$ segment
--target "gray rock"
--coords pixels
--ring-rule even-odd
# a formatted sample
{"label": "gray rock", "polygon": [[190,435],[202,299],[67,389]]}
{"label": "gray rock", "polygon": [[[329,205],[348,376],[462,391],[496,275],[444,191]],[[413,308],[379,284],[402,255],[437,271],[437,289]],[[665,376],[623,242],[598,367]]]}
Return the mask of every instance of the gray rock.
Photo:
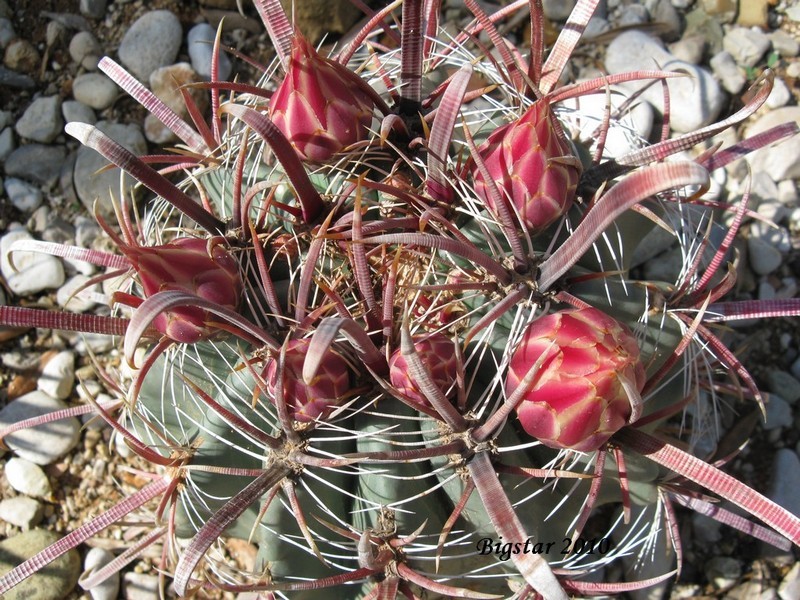
{"label": "gray rock", "polygon": [[161,10],[155,10],[147,13],[135,21],[125,34],[121,42],[118,53],[121,61],[139,80],[146,82],[153,71],[161,67],[171,64],[175,61],[182,39],[182,29],[178,19],[171,11]]}
{"label": "gray rock", "polygon": [[6,175],[28,180],[43,185],[50,186],[56,182],[66,155],[66,148],[62,146],[54,146],[38,144],[27,144],[16,149],[7,157],[4,164]]}
{"label": "gray rock", "polygon": [[[20,457],[40,465],[51,464],[75,447],[80,437],[80,422],[73,417],[57,421],[18,431],[5,437],[6,444]],[[34,391],[15,399],[0,410],[0,427],[5,427],[18,422],[67,408],[66,404],[40,391]]]}
{"label": "gray rock", "polygon": [[681,18],[676,9],[669,0],[652,0],[646,3],[653,21],[665,26],[665,31],[661,33],[661,37],[667,41],[675,41],[680,37],[683,25],[682,26]]}
{"label": "gray rock", "polygon": [[18,226],[15,228],[11,227],[0,239],[0,269],[11,291],[19,296],[34,294],[47,289],[55,289],[63,284],[65,277],[62,263],[57,258],[43,253],[33,252],[13,252],[13,258],[8,254],[12,244],[18,240],[27,240],[33,237],[24,229]]}
{"label": "gray rock", "polygon": [[626,8],[615,22],[615,26],[622,27],[645,24],[650,21],[650,15],[646,7],[641,4],[632,4]]}
{"label": "gray rock", "polygon": [[64,123],[61,114],[61,99],[57,96],[48,96],[35,99],[27,108],[16,124],[15,129],[20,136],[36,142],[50,143],[62,132]]}
{"label": "gray rock", "polygon": [[80,13],[88,17],[96,19],[100,19],[105,17],[107,0],[80,0],[79,5]]}
{"label": "gray rock", "polygon": [[14,31],[12,22],[6,18],[0,18],[0,49],[5,49],[8,45],[16,36],[16,32]]}
{"label": "gray rock", "polygon": [[76,100],[69,100],[62,103],[62,114],[66,122],[77,122],[90,124],[94,124],[97,122],[97,118],[93,110],[88,106]]}
{"label": "gray rock", "polygon": [[797,38],[782,30],[777,30],[767,34],[774,50],[784,57],[790,58],[795,57],[800,53],[800,42]]}
{"label": "gray rock", "polygon": [[[668,71],[685,71],[691,76],[672,79],[668,81],[671,100],[671,126],[675,131],[684,132],[693,131],[714,121],[724,104],[724,94],[710,73],[699,67],[677,59],[667,51],[657,39],[638,31],[630,31],[617,36],[608,47],[606,57],[606,69],[613,74],[640,69],[653,69],[657,66]],[[643,97],[657,108],[663,106],[663,96],[660,85],[648,87]],[[631,90],[640,89],[645,86],[640,83],[625,84]]]}
{"label": "gray rock", "polygon": [[75,382],[75,357],[73,353],[65,350],[58,353],[49,360],[44,366],[37,382],[37,389],[45,393],[54,398],[61,400],[67,399],[70,395]]}
{"label": "gray rock", "polygon": [[768,402],[766,404],[766,420],[763,425],[763,430],[768,431],[781,427],[788,427],[792,425],[793,419],[792,410],[788,402],[776,394],[770,394]]}
{"label": "gray rock", "polygon": [[[187,45],[192,67],[202,77],[207,80],[210,78],[213,46],[217,31],[207,23],[201,23],[192,27],[187,36]],[[226,52],[219,52],[218,78],[226,81],[231,72],[232,64]]]}
{"label": "gray rock", "polygon": [[[94,587],[87,590],[93,600],[117,600],[120,586],[120,577],[119,573],[115,573]],[[83,581],[92,571],[100,569],[112,561],[116,557],[110,552],[101,548],[91,548],[87,554],[84,561],[84,572],[81,577]]]}
{"label": "gray rock", "polygon": [[9,69],[4,66],[0,66],[0,85],[5,86],[11,89],[18,89],[29,90],[35,88],[35,83],[33,79],[27,75],[17,73]]}
{"label": "gray rock", "polygon": [[77,63],[87,69],[92,70],[96,69],[97,64],[103,52],[99,43],[93,34],[87,31],[80,31],[74,35],[69,44],[69,52],[72,59]]}
{"label": "gray rock", "polygon": [[751,29],[740,27],[735,27],[728,31],[723,39],[723,48],[731,54],[739,65],[747,67],[753,67],[759,62],[770,46],[769,38],[762,32],[755,28]]}
{"label": "gray rock", "polygon": [[42,193],[38,188],[20,179],[10,177],[5,180],[4,185],[6,193],[11,203],[19,210],[24,213],[31,212],[40,206],[43,200]]}
{"label": "gray rock", "polygon": [[[4,593],[3,600],[50,600],[64,598],[73,590],[80,574],[80,556],[77,550],[72,549],[50,563],[42,569],[10,590]],[[4,575],[23,561],[35,555],[60,539],[58,534],[42,529],[34,529],[0,541],[0,576]]]}
{"label": "gray rock", "polygon": [[797,378],[800,373],[800,359],[791,367],[792,371],[791,375],[785,371],[777,369],[770,370],[766,376],[767,388],[772,392],[778,394],[787,402],[794,405],[800,398],[800,382]]}
{"label": "gray rock", "polygon": [[114,101],[121,91],[114,82],[104,74],[100,73],[86,73],[76,77],[73,82],[73,95],[76,100],[94,109],[101,110],[109,107]]}
{"label": "gray rock", "polygon": [[773,476],[768,497],[781,506],[796,515],[800,517],[800,495],[798,491],[800,487],[800,459],[794,451],[785,448],[778,450],[775,454],[771,471]]}
{"label": "gray rock", "polygon": [[24,530],[27,530],[37,525],[41,522],[43,515],[43,508],[41,503],[33,498],[23,496],[20,496],[0,501],[0,519],[1,519]]}
{"label": "gray rock", "polygon": [[[81,147],[78,151],[74,169],[74,184],[78,197],[87,209],[91,212],[97,199],[98,207],[104,216],[113,216],[113,210],[109,196],[109,189],[116,195],[119,189],[120,169],[114,168],[100,173],[96,171],[108,165],[108,161],[93,149],[86,147]],[[147,151],[146,142],[139,128],[133,124],[124,125],[101,121],[96,124],[97,128],[121,145],[137,155],[144,155]],[[124,173],[123,177],[125,193],[129,193],[136,180]]]}
{"label": "gray rock", "polygon": [[778,269],[782,263],[782,253],[768,242],[758,237],[750,237],[748,240],[749,263],[754,272],[759,275],[767,275]]}
{"label": "gray rock", "polygon": [[686,36],[670,45],[668,50],[678,59],[696,65],[701,64],[705,54],[706,46],[706,42],[702,36],[696,35]]}
{"label": "gray rock", "polygon": [[11,127],[5,127],[0,133],[0,162],[5,161],[15,149],[16,145],[12,129]]}
{"label": "gray rock", "polygon": [[542,1],[544,15],[549,19],[555,21],[564,21],[568,18],[576,3],[576,0],[544,0]]}
{"label": "gray rock", "polygon": [[5,476],[10,486],[16,491],[27,496],[47,500],[52,500],[52,488],[48,479],[41,467],[27,460],[17,457],[11,457],[6,463],[4,471]]}
{"label": "gray rock", "polygon": [[75,230],[75,240],[77,245],[86,248],[91,247],[94,241],[100,233],[100,229],[95,220],[80,215],[76,217],[74,224]]}
{"label": "gray rock", "polygon": [[757,237],[773,246],[783,254],[787,254],[792,248],[791,236],[789,232],[785,227],[772,225],[761,221],[758,221],[751,224],[749,228],[750,237]]}
{"label": "gray rock", "polygon": [[741,570],[742,566],[740,561],[729,557],[718,556],[709,560],[705,566],[705,575],[709,582],[718,590],[725,590],[730,588],[735,585],[741,574]]}
{"label": "gray rock", "polygon": [[724,89],[733,94],[738,94],[744,87],[747,81],[743,72],[739,69],[733,56],[728,51],[722,51],[711,58],[709,63],[714,73],[720,80]]}

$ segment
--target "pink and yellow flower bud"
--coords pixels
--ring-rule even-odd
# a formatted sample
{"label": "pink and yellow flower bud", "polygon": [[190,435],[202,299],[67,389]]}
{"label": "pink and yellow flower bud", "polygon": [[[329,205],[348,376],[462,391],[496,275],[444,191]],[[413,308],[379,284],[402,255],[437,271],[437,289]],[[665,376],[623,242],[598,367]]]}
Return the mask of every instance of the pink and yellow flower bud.
{"label": "pink and yellow flower bud", "polygon": [[[177,238],[164,245],[147,247],[129,246],[120,247],[122,251],[130,261],[139,278],[145,298],[164,291],[180,291],[187,292],[231,310],[238,309],[243,291],[243,285],[237,261],[227,249],[224,238],[217,236],[209,239],[189,238]],[[193,343],[211,336],[217,329],[206,324],[214,318],[209,312],[199,307],[188,306],[174,309],[158,315],[152,323],[155,328],[174,341],[181,343]]]}
{"label": "pink and yellow flower bud", "polygon": [[622,427],[628,424],[633,412],[631,393],[638,394],[645,384],[645,372],[639,358],[639,346],[627,327],[594,307],[561,311],[547,315],[531,323],[511,359],[505,386],[507,397],[517,389],[532,366],[541,361],[533,381],[517,411],[523,430],[549,447],[582,451],[596,450]]}
{"label": "pink and yellow flower bud", "polygon": [[[457,373],[457,364],[453,342],[441,333],[436,333],[426,336],[414,336],[413,341],[415,350],[419,358],[429,371],[433,382],[442,392],[446,396],[451,396],[456,391],[455,384]],[[431,407],[431,403],[410,376],[406,359],[399,348],[394,351],[389,361],[389,373],[390,381],[394,388],[409,399],[421,405]]]}
{"label": "pink and yellow flower bud", "polygon": [[[562,216],[571,206],[582,170],[580,162],[574,155],[569,144],[558,135],[559,125],[546,100],[539,100],[532,105],[521,118],[494,131],[477,150],[502,197],[515,208],[526,228],[533,233],[538,233]],[[481,171],[476,166],[473,170],[474,189],[476,193],[492,211],[496,211],[495,200]]]}
{"label": "pink and yellow flower bud", "polygon": [[322,163],[351,144],[367,139],[375,104],[355,75],[342,65],[319,55],[313,47],[300,35],[294,35],[286,76],[270,100],[269,109],[270,118],[287,138],[302,159]]}
{"label": "pink and yellow flower bud", "polygon": [[[350,393],[350,370],[344,358],[330,348],[326,352],[312,381],[307,383],[302,379],[303,367],[310,343],[309,339],[295,339],[287,343],[283,373],[283,396],[288,408],[290,417],[298,422],[311,422],[323,418]],[[277,373],[278,362],[276,358],[269,358],[263,373],[267,383],[267,390],[273,402],[276,401],[278,388]]]}

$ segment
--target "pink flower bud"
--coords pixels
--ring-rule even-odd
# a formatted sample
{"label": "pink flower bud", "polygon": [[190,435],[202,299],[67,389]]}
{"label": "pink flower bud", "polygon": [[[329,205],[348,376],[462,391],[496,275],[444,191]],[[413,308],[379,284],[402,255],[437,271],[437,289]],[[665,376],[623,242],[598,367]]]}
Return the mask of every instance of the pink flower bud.
{"label": "pink flower bud", "polygon": [[645,371],[640,361],[637,342],[628,328],[599,310],[591,308],[554,312],[531,323],[512,356],[505,386],[508,397],[519,386],[531,367],[544,355],[542,362],[517,412],[523,429],[546,445],[554,448],[590,451],[597,449],[630,420],[632,407],[629,391],[633,388],[639,393],[645,384]]}
{"label": "pink flower bud", "polygon": [[[243,291],[243,283],[240,275],[238,262],[227,249],[224,238],[216,236],[209,239],[189,238],[177,238],[162,246],[125,246],[121,248],[138,275],[146,298],[163,291],[181,291],[190,293],[226,308],[234,310],[238,308]],[[214,317],[201,308],[188,306],[171,310],[157,316],[153,322],[154,327],[174,341],[181,343],[194,343],[211,335],[217,330],[206,325]]]}
{"label": "pink flower bud", "polygon": [[[322,418],[341,402],[350,392],[350,370],[344,358],[330,348],[326,351],[313,380],[307,384],[302,377],[303,367],[310,342],[306,339],[294,339],[287,344],[283,374],[283,395],[292,419],[302,422],[310,422]],[[276,358],[269,358],[264,372],[269,394],[274,403],[277,393],[277,369],[278,363]]]}
{"label": "pink flower bud", "polygon": [[[419,358],[429,371],[435,385],[447,396],[452,395],[456,389],[454,385],[457,374],[457,363],[453,346],[453,342],[440,332],[427,336],[413,336],[414,347]],[[389,359],[390,380],[392,385],[400,392],[411,400],[419,404],[430,407],[431,403],[411,378],[409,374],[407,361],[398,347]]]}
{"label": "pink flower bud", "polygon": [[[527,229],[534,233],[538,233],[562,216],[571,206],[582,170],[579,160],[574,155],[571,148],[557,133],[558,123],[546,100],[539,100],[532,105],[521,118],[498,129],[477,149],[501,195],[515,207]],[[496,210],[495,202],[479,169],[474,168],[473,175],[475,192],[492,210]]]}
{"label": "pink flower bud", "polygon": [[313,47],[300,35],[294,35],[286,76],[270,100],[269,108],[270,118],[290,142],[302,159],[314,162],[323,162],[346,147],[367,138],[375,104],[357,76],[342,65],[319,55]]}

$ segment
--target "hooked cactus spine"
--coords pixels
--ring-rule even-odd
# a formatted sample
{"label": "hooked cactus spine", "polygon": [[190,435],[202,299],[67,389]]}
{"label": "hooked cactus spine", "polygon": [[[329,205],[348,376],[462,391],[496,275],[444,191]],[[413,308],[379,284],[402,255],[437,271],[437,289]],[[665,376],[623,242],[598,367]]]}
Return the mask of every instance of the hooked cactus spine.
{"label": "hooked cactus spine", "polygon": [[[454,40],[438,34],[439,1],[404,0],[399,25],[392,24],[394,4],[375,13],[352,43],[327,59],[292,30],[277,0],[255,0],[279,56],[278,80],[252,85],[211,81],[212,123],[182,121],[108,58],[100,65],[114,80],[168,124],[182,140],[186,180],[176,185],[89,126],[70,124],[67,131],[137,177],[157,198],[144,209],[150,228],[135,233],[123,217],[119,257],[84,252],[84,258],[130,270],[129,286],[114,299],[135,309],[129,321],[110,316],[95,328],[124,332],[123,351],[131,365],[139,347],[146,351],[129,387],[117,380],[117,414],[97,409],[137,452],[157,466],[159,480],[124,508],[130,511],[158,495],[165,564],[179,596],[204,588],[281,597],[564,597],[568,594],[612,594],[653,585],[674,576],[671,566],[656,578],[594,583],[586,574],[658,543],[680,554],[672,506],[675,502],[713,513],[695,485],[735,500],[765,527],[721,510],[728,522],[784,549],[800,541],[798,518],[661,437],[670,418],[701,397],[743,388],[759,400],[753,380],[713,333],[714,321],[747,317],[756,309],[724,301],[733,274],[720,272],[746,203],[723,207],[735,213],[732,229],[716,247],[706,238],[680,281],[635,281],[630,274],[631,255],[645,228],[673,224],[709,187],[708,171],[733,160],[745,146],[703,155],[696,161],[659,163],[753,113],[770,92],[770,74],[757,82],[746,108],[718,125],[609,160],[597,140],[579,140],[560,118],[560,103],[629,79],[667,80],[677,74],[658,71],[604,77],[555,89],[562,68],[597,2],[581,0],[546,63],[543,59],[541,2],[515,2],[490,18],[474,0],[465,2],[476,21]],[[524,59],[503,41],[494,23],[519,9],[531,10],[532,52]],[[234,568],[219,551],[220,540],[232,536],[252,541],[260,551],[254,571]],[[469,45],[481,30],[489,35],[499,57],[473,55]],[[2,591],[36,567],[25,563],[0,581]],[[790,124],[759,138],[758,146],[797,133]],[[676,238],[691,248],[705,229],[675,231]],[[800,305],[759,305],[774,314],[800,314]],[[585,552],[584,530],[598,532],[598,552]],[[617,116],[589,115],[602,127],[622,127]],[[5,321],[37,317],[22,309],[0,313]],[[715,380],[716,366],[724,366],[736,385]],[[56,325],[79,330],[83,322],[64,315]],[[445,82],[428,90],[427,76],[446,72]],[[382,31],[396,50],[370,39]],[[220,93],[231,89],[235,99],[221,102]],[[568,552],[547,551],[567,541]]]}

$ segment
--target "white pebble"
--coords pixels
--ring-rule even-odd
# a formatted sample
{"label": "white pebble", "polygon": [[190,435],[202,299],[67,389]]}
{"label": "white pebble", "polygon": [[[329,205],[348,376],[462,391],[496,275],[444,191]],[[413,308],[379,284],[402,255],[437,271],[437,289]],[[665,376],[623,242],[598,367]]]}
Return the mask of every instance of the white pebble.
{"label": "white pebble", "polygon": [[[113,574],[97,585],[87,590],[93,600],[116,600],[118,596],[120,584],[120,576],[118,572]],[[81,580],[85,579],[92,571],[100,569],[112,561],[115,557],[111,552],[101,548],[96,547],[89,550],[84,561],[84,572],[81,576]]]}
{"label": "white pebble", "polygon": [[0,519],[1,519],[24,530],[27,530],[35,526],[41,521],[43,514],[43,509],[42,504],[33,498],[25,496],[18,496],[13,498],[9,498],[0,502]]}
{"label": "white pebble", "polygon": [[76,77],[73,82],[73,86],[72,90],[74,98],[80,102],[94,109],[101,110],[109,107],[113,103],[120,91],[116,84],[104,74],[98,73],[86,73]]}
{"label": "white pebble", "polygon": [[60,400],[64,400],[70,396],[75,380],[75,355],[70,351],[61,351],[51,358],[45,365],[37,382],[37,388],[51,396]]}
{"label": "white pebble", "polygon": [[19,240],[34,239],[25,229],[18,225],[12,225],[6,234],[0,238],[0,269],[11,291],[18,296],[24,296],[37,293],[47,289],[55,289],[62,285],[65,279],[63,265],[57,258],[43,253],[35,252],[13,252],[13,263],[9,251],[13,243]]}
{"label": "white pebble", "polygon": [[768,108],[773,109],[782,107],[788,104],[793,95],[782,78],[775,78],[773,88],[766,101],[765,104]]}
{"label": "white pebble", "polygon": [[[788,179],[795,179],[800,178],[800,136],[794,135],[778,143],[750,154],[747,158],[753,172],[765,172],[776,182]],[[782,124],[794,121],[800,125],[800,106],[785,106],[769,112],[758,118],[752,125],[747,128],[746,135],[750,137]]]}
{"label": "white pebble", "polygon": [[84,312],[94,307],[95,303],[90,294],[101,292],[99,284],[86,285],[90,278],[83,274],[77,274],[66,281],[58,290],[56,294],[56,300],[60,306],[72,312]]}
{"label": "white pebble", "polygon": [[[605,64],[608,71],[613,74],[640,69],[652,69],[657,64],[662,70],[686,72],[689,76],[670,79],[667,84],[670,91],[671,104],[670,121],[672,129],[679,132],[689,132],[712,123],[721,110],[725,101],[725,95],[711,74],[703,68],[679,60],[667,51],[657,39],[638,31],[627,31],[618,36],[609,44],[606,55]],[[663,94],[660,85],[652,85],[643,94],[643,98],[658,108],[663,106]],[[629,85],[625,85],[630,89],[639,89],[645,86],[641,82]]]}
{"label": "white pebble", "polygon": [[719,78],[722,85],[727,91],[733,94],[738,94],[744,87],[746,83],[746,78],[743,72],[739,69],[733,56],[728,51],[721,51],[711,58],[709,63],[715,75]]}
{"label": "white pebble", "polygon": [[6,463],[4,471],[5,476],[10,486],[16,491],[29,497],[40,498],[47,500],[52,499],[52,488],[46,475],[40,466],[22,458],[12,457]]}

